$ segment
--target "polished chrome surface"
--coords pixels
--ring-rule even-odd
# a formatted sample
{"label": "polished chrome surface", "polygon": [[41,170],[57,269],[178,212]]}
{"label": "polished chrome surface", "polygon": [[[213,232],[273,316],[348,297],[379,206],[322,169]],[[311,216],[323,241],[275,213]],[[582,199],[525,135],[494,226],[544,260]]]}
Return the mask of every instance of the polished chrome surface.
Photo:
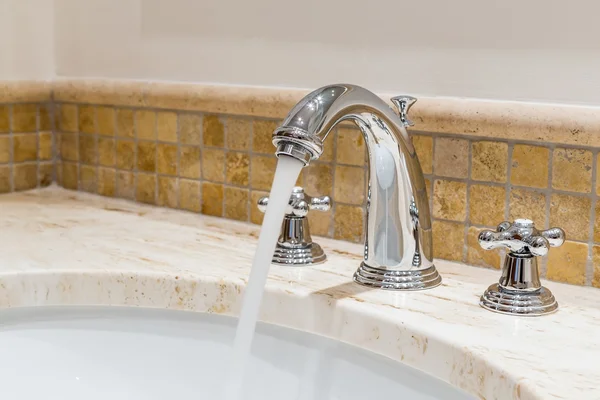
{"label": "polished chrome surface", "polygon": [[[369,157],[369,182],[367,192],[366,229],[364,260],[354,277],[355,281],[369,286],[402,290],[416,290],[434,287],[442,283],[433,263],[431,220],[425,184],[420,164],[405,127],[411,124],[405,113],[416,100],[408,96],[397,97],[392,100],[398,109],[400,117],[382,100],[370,91],[355,85],[339,84],[323,87],[309,94],[296,105],[273,135],[273,142],[276,147],[276,154],[294,157],[307,164],[322,155],[324,142],[334,127],[342,121],[353,121],[361,130],[365,139]],[[402,278],[401,281],[390,277]]]}
{"label": "polished chrome surface", "polygon": [[[328,196],[316,197],[312,197],[304,193],[303,187],[294,187],[286,211],[280,234],[272,260],[273,264],[293,265],[298,266],[322,263],[326,260],[326,256],[319,244],[313,242],[310,233],[308,220],[306,217],[310,210],[323,211],[329,211],[332,202]],[[269,201],[268,197],[263,197],[258,200],[258,207],[261,212],[265,212]]]}
{"label": "polished chrome surface", "polygon": [[481,306],[492,311],[507,314],[535,316],[551,313],[558,309],[558,304],[550,291],[541,285],[538,266],[536,257],[546,255],[551,247],[557,247],[563,245],[565,238],[565,232],[559,228],[553,228],[543,231],[537,230],[531,220],[523,219],[517,219],[512,224],[507,221],[500,223],[496,230],[484,230],[480,232],[478,239],[480,246],[486,250],[505,248],[509,250],[505,257],[501,277],[498,283],[490,286],[479,300]]}

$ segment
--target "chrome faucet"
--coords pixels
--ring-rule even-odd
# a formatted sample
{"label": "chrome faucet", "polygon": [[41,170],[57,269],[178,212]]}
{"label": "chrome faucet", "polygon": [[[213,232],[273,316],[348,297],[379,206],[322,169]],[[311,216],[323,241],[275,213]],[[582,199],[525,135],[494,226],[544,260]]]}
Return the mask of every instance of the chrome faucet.
{"label": "chrome faucet", "polygon": [[348,120],[353,121],[363,133],[369,156],[369,180],[367,192],[366,231],[363,261],[354,275],[354,280],[361,284],[385,289],[404,290],[417,290],[435,287],[442,282],[433,262],[432,239],[432,226],[424,178],[415,149],[405,127],[413,125],[407,117],[407,111],[416,99],[406,96],[390,99],[398,109],[398,115],[381,99],[373,93],[361,87],[347,84],[338,84],[323,87],[310,93],[297,104],[272,135],[277,157],[284,155],[293,157],[308,165],[311,160],[318,159],[323,151],[323,146],[329,134],[338,123]]}

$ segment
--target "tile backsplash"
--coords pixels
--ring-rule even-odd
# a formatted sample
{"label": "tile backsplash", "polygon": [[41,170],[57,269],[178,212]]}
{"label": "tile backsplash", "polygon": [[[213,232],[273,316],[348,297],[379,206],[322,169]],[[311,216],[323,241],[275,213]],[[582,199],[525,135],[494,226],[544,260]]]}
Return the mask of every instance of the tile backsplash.
{"label": "tile backsplash", "polygon": [[[123,84],[123,90],[113,85],[111,94],[79,93],[72,87],[49,104],[9,104],[0,109],[0,192],[47,185],[52,178],[53,154],[56,158],[56,181],[67,188],[259,224],[263,218],[256,206],[257,199],[268,194],[276,163],[270,136],[280,120],[281,101],[272,105],[263,102],[259,107],[237,103],[228,106],[222,98],[217,105],[205,102],[195,106],[169,91],[144,93],[151,103],[138,96],[132,84]],[[484,227],[494,227],[505,219],[532,218],[539,229],[558,225],[566,231],[568,240],[561,248],[553,248],[541,264],[542,276],[552,280],[600,287],[600,217],[597,199],[598,146],[589,146],[589,131],[585,144],[579,145],[574,135],[552,141],[552,131],[541,140],[534,136],[514,139],[508,134],[496,135],[444,132],[410,131],[426,180],[433,219],[435,257],[498,269],[502,256],[496,251],[482,251],[477,244],[477,234]],[[352,126],[341,126],[328,139],[323,156],[304,169],[298,181],[310,195],[331,195],[334,207],[327,213],[309,213],[311,232],[316,235],[357,242],[362,240],[368,175],[366,149],[361,132]],[[235,96],[224,96],[234,102]]]}
{"label": "tile backsplash", "polygon": [[39,103],[0,103],[0,193],[25,190],[47,186],[53,182],[54,173],[53,129],[51,104],[47,102]]}

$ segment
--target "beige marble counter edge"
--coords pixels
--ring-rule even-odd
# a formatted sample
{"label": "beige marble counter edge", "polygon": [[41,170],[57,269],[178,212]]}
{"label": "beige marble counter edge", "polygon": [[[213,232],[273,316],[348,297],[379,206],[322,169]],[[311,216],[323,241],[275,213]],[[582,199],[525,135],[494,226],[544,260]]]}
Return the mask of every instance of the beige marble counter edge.
{"label": "beige marble counter edge", "polygon": [[[600,107],[453,98],[421,97],[411,111],[411,117],[416,124],[414,129],[428,132],[470,136],[494,139],[539,141],[570,145],[600,147]],[[286,116],[289,111],[308,91],[303,89],[216,85],[209,84],[92,79],[64,79],[53,82],[54,99],[58,101],[160,108],[263,117],[280,119]],[[388,101],[391,95],[381,94],[382,99]]]}
{"label": "beige marble counter edge", "polygon": [[[559,313],[543,318],[513,318],[490,313],[477,306],[477,295],[497,277],[498,272],[440,261],[438,265],[445,283],[435,290],[413,293],[398,293],[368,290],[351,282],[350,278],[360,252],[360,245],[320,239],[330,258],[328,263],[308,269],[272,267],[262,312],[262,320],[324,335],[385,355],[432,374],[481,398],[498,399],[594,398],[590,390],[599,390],[600,370],[591,362],[581,361],[582,354],[592,358],[600,353],[593,340],[600,332],[594,324],[600,317],[597,306],[600,296],[598,290],[547,282],[563,306]],[[234,315],[239,311],[242,290],[255,241],[256,226],[51,188],[42,190],[0,196],[4,216],[0,216],[0,245],[4,259],[0,258],[0,307],[55,305],[123,305],[179,309]],[[135,231],[145,237],[131,238],[134,248],[118,237],[112,243],[114,249],[126,249],[126,256],[119,252],[116,267],[111,267],[101,259],[106,252],[101,247],[115,231],[115,226],[128,237]],[[232,241],[236,241],[237,257],[228,267],[216,253]],[[82,246],[80,254],[69,250],[35,256],[41,242],[30,238],[43,238],[49,248],[78,250],[74,245]],[[156,242],[161,237],[170,238],[163,260]],[[573,343],[570,338],[585,326],[586,336]],[[63,229],[52,247],[52,228]],[[173,259],[173,244],[182,249],[179,258]],[[6,229],[6,218],[22,231]],[[198,262],[198,256],[212,265],[189,266]],[[195,242],[187,242],[191,233],[199,237]],[[151,236],[155,227],[164,236]],[[13,258],[14,266],[6,267],[12,253]],[[14,251],[23,245],[24,255]],[[195,257],[191,257],[190,244],[194,246]]]}
{"label": "beige marble counter edge", "polygon": [[53,82],[48,80],[14,80],[6,81],[0,80],[0,103],[12,103],[35,102],[46,102],[51,100],[53,86]]}

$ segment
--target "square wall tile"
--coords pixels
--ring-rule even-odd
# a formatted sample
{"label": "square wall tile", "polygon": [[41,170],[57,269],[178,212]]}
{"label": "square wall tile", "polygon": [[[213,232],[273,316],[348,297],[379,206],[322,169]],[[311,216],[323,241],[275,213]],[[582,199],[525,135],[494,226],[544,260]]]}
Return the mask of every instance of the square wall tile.
{"label": "square wall tile", "polygon": [[546,278],[556,281],[579,285],[583,285],[585,281],[588,252],[588,244],[566,241],[562,246],[554,248],[549,252]]}
{"label": "square wall tile", "polygon": [[227,131],[226,140],[227,138],[226,147],[231,150],[246,151],[250,149],[252,130],[252,121],[248,119],[229,117],[226,122]]}
{"label": "square wall tile", "polygon": [[592,152],[585,150],[558,148],[553,151],[552,180],[552,187],[554,189],[587,193],[591,192],[592,184]]}
{"label": "square wall tile", "polygon": [[108,167],[115,167],[116,146],[115,139],[110,137],[98,136],[98,161],[100,165]]}
{"label": "square wall tile", "polygon": [[463,182],[460,182],[436,179],[433,188],[433,217],[450,220],[460,221],[464,221],[466,217],[467,185]]}
{"label": "square wall tile", "polygon": [[468,140],[449,138],[436,138],[435,143],[434,173],[439,176],[458,178],[467,178],[468,174],[469,144]]}
{"label": "square wall tile", "polygon": [[275,148],[272,143],[272,135],[274,131],[277,127],[278,123],[274,121],[258,120],[254,120],[253,125],[252,148],[255,153],[274,154]]}
{"label": "square wall tile", "polygon": [[201,195],[200,182],[191,180],[183,179],[179,179],[179,195],[178,200],[180,208],[188,211],[197,212],[201,212]]}
{"label": "square wall tile", "polygon": [[178,149],[177,145],[172,144],[168,144],[158,143],[157,148],[157,172],[161,174],[170,175],[178,175],[179,172],[178,167]]}
{"label": "square wall tile", "polygon": [[180,114],[179,117],[179,143],[189,145],[194,145],[198,146],[201,145],[202,119],[200,115],[192,114]]}
{"label": "square wall tile", "polygon": [[2,133],[6,133],[10,131],[10,106],[6,105],[0,105],[0,134]]}
{"label": "square wall tile", "polygon": [[201,175],[201,158],[200,149],[196,147],[185,146],[181,146],[179,150],[180,152],[179,161],[180,165],[179,169],[181,177],[193,179],[199,179]]}
{"label": "square wall tile", "polygon": [[205,115],[203,119],[203,142],[204,146],[220,147],[221,148],[223,147],[225,142],[224,125],[220,118],[215,115]]}
{"label": "square wall tile", "polygon": [[100,135],[111,136],[115,135],[116,126],[115,109],[111,107],[101,106],[103,107],[97,107],[96,112],[97,127],[97,131]]}
{"label": "square wall tile", "polygon": [[[364,141],[362,133],[359,129],[347,128],[339,128],[337,133],[336,158],[337,163],[363,167],[366,163],[366,145]],[[325,146],[329,144],[328,142]]]}
{"label": "square wall tile", "polygon": [[97,167],[88,165],[80,165],[79,169],[80,173],[79,186],[79,190],[81,190],[90,193],[97,193]]}
{"label": "square wall tile", "polygon": [[116,188],[116,170],[111,168],[98,167],[98,194],[109,197],[114,197]]}
{"label": "square wall tile", "polygon": [[587,241],[589,238],[590,216],[591,210],[591,199],[583,197],[559,194],[552,194],[551,198],[550,217],[550,226],[559,227],[565,230],[567,240],[574,240]]}
{"label": "square wall tile", "polygon": [[202,175],[205,180],[208,180],[221,183],[225,181],[225,155],[224,150],[211,148],[204,148],[202,156]]}
{"label": "square wall tile", "polygon": [[513,221],[520,218],[531,219],[539,230],[547,228],[546,219],[546,195],[543,193],[528,189],[524,189],[512,188],[510,192],[509,205],[509,220]]}
{"label": "square wall tile", "polygon": [[252,189],[255,189],[269,191],[271,187],[274,176],[277,160],[274,156],[265,156],[251,155],[251,166],[250,185]]}
{"label": "square wall tile", "polygon": [[156,116],[157,140],[165,142],[172,142],[174,143],[178,141],[177,132],[177,114],[173,112],[158,112]]}
{"label": "square wall tile", "polygon": [[21,133],[22,132],[36,132],[37,128],[37,104],[15,104],[12,108],[12,131]]}
{"label": "square wall tile", "polygon": [[362,206],[357,206],[337,204],[335,205],[334,222],[334,239],[344,240],[357,243],[361,241],[363,236],[364,217],[364,210]]}
{"label": "square wall tile", "polygon": [[504,187],[494,186],[472,185],[469,190],[469,219],[471,224],[482,225],[491,227],[495,227],[500,223],[505,220],[506,189]]}
{"label": "square wall tile", "polygon": [[135,181],[133,172],[129,171],[117,171],[116,182],[116,197],[132,200],[134,200],[136,192]]}
{"label": "square wall tile", "polygon": [[548,177],[549,149],[544,147],[518,144],[513,147],[511,166],[511,184],[536,188],[546,188],[548,185]]}
{"label": "square wall tile", "polygon": [[95,120],[96,119],[95,114],[95,109],[93,106],[85,105],[80,105],[78,109],[78,131],[82,133],[86,133],[91,134],[96,133]]}
{"label": "square wall tile", "polygon": [[237,152],[228,152],[226,155],[226,183],[238,186],[248,186],[249,182],[249,174],[250,158],[247,153]]}
{"label": "square wall tile", "polygon": [[0,164],[7,163],[11,161],[12,144],[11,137],[7,135],[2,135],[4,136],[0,136]]}
{"label": "square wall tile", "polygon": [[247,221],[249,217],[249,213],[248,211],[250,195],[249,189],[230,187],[226,187],[224,191],[225,212],[224,215],[227,218],[242,221]]}
{"label": "square wall tile", "polygon": [[138,172],[136,175],[136,201],[149,204],[156,204],[156,190],[157,182],[156,175],[147,173]]}
{"label": "square wall tile", "polygon": [[95,164],[98,162],[98,158],[97,139],[96,135],[80,134],[78,139],[79,145],[79,153],[81,162],[87,164]]}
{"label": "square wall tile", "polygon": [[413,135],[411,137],[421,165],[422,171],[425,174],[431,174],[433,171],[433,139],[431,136]]}
{"label": "square wall tile", "polygon": [[434,257],[454,261],[462,261],[465,242],[465,227],[463,223],[440,221],[433,220],[433,241]]}
{"label": "square wall tile", "polygon": [[357,167],[339,165],[334,168],[335,170],[333,200],[337,202],[360,205],[363,204],[365,197],[365,170],[361,167]]}
{"label": "square wall tile", "polygon": [[157,205],[160,206],[172,208],[178,208],[178,179],[174,177],[168,177],[158,176],[158,182]]}
{"label": "square wall tile", "polygon": [[26,134],[13,134],[13,158],[14,162],[37,161],[38,145],[38,138],[37,134],[33,133]]}
{"label": "square wall tile", "polygon": [[57,127],[59,131],[64,132],[77,132],[78,128],[78,109],[76,105],[68,104],[62,104],[57,107]]}
{"label": "square wall tile", "polygon": [[53,136],[52,132],[40,132],[38,139],[39,143],[38,154],[38,159],[42,161],[48,161],[53,159]]}
{"label": "square wall tile", "polygon": [[482,181],[502,183],[506,182],[508,165],[508,143],[488,141],[472,142],[472,163],[471,178],[475,180]]}
{"label": "square wall tile", "polygon": [[130,109],[116,109],[116,132],[118,137],[135,139],[135,126],[134,111]]}
{"label": "square wall tile", "polygon": [[38,182],[37,169],[37,165],[32,163],[27,164],[15,164],[13,167],[13,176],[14,190],[19,191],[32,189],[37,187]]}
{"label": "square wall tile", "polygon": [[6,165],[0,165],[0,193],[7,193],[12,191],[11,178],[12,173],[12,169],[10,166]]}
{"label": "square wall tile", "polygon": [[156,172],[156,161],[157,157],[156,152],[156,143],[151,141],[137,141],[137,170],[145,172]]}
{"label": "square wall tile", "polygon": [[136,118],[136,125],[137,137],[138,139],[149,140],[153,141],[157,139],[156,126],[156,114],[154,111],[146,110],[141,110],[136,112],[135,116]]}
{"label": "square wall tile", "polygon": [[224,194],[223,185],[209,182],[202,182],[202,201],[201,210],[202,214],[220,217],[223,216],[223,204]]}

